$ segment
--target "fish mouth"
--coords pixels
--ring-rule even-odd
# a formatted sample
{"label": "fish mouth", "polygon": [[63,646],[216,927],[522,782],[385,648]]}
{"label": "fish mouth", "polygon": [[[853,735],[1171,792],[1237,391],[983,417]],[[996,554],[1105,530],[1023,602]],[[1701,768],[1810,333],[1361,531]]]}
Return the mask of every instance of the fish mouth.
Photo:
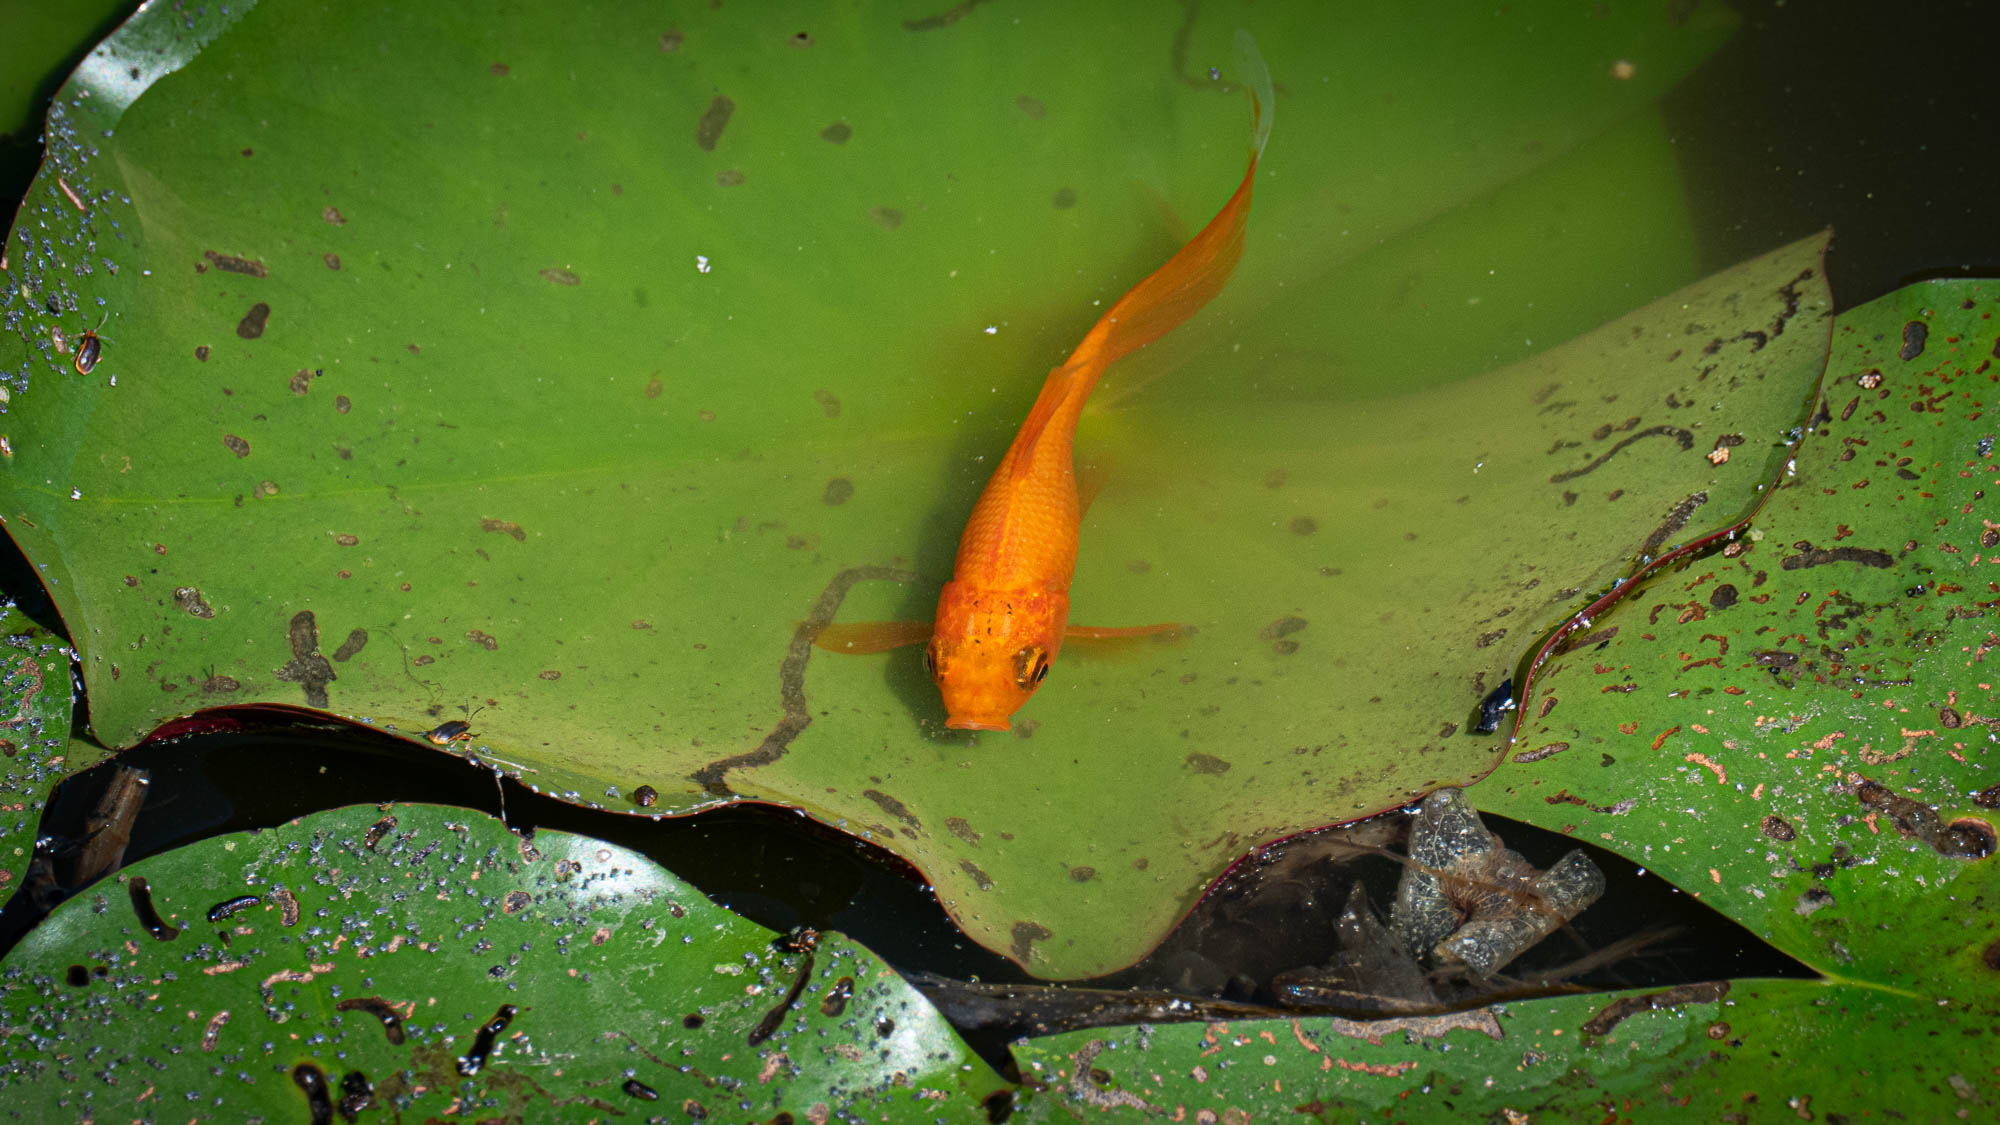
{"label": "fish mouth", "polygon": [[1011,729],[1009,718],[1003,716],[998,718],[953,716],[947,719],[946,727],[950,729],[963,730],[1006,731]]}

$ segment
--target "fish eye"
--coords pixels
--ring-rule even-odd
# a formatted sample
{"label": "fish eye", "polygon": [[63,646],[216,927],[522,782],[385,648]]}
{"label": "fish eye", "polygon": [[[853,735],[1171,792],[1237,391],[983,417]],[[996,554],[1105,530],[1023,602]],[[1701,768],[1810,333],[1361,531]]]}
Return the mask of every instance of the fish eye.
{"label": "fish eye", "polygon": [[1016,653],[1015,660],[1017,683],[1022,690],[1031,690],[1045,679],[1049,670],[1049,661],[1046,653],[1042,648],[1030,646]]}
{"label": "fish eye", "polygon": [[924,666],[926,674],[935,681],[939,675],[939,666],[936,647],[935,643],[925,645],[924,654]]}

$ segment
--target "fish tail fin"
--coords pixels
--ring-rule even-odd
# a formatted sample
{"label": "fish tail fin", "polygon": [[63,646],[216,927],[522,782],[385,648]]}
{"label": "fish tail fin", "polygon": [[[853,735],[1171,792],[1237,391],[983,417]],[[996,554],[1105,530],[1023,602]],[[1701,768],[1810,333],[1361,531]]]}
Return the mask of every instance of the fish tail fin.
{"label": "fish tail fin", "polygon": [[1127,292],[1102,316],[1062,366],[1053,370],[1016,438],[1015,476],[1027,474],[1041,432],[1066,403],[1078,411],[1110,363],[1163,337],[1201,309],[1224,288],[1241,257],[1256,168],[1269,136],[1274,93],[1269,71],[1248,31],[1237,31],[1238,63],[1252,98],[1253,136],[1246,172],[1234,193],[1210,222],[1160,267]]}

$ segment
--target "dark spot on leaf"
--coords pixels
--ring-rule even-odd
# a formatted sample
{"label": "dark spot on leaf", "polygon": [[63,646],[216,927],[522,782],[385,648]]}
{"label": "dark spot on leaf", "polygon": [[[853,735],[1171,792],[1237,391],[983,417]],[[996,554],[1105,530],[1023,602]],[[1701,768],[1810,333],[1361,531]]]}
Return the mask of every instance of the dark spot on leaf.
{"label": "dark spot on leaf", "polygon": [[251,452],[251,448],[248,442],[239,436],[232,434],[225,434],[222,439],[222,443],[236,455],[240,458],[247,458]]}
{"label": "dark spot on leaf", "polygon": [[849,976],[843,976],[836,981],[821,1001],[820,1010],[823,1015],[829,1017],[838,1017],[843,1013],[848,1002],[853,995],[854,979]]}
{"label": "dark spot on leaf", "polygon": [[509,1026],[517,1011],[513,1004],[501,1004],[494,1014],[477,1032],[471,1049],[457,1060],[457,1070],[460,1075],[470,1077],[479,1073],[483,1068],[499,1035]]}
{"label": "dark spot on leaf", "polygon": [[156,909],[147,880],[141,876],[132,876],[128,881],[128,894],[132,906],[141,926],[157,941],[172,941],[178,937],[180,930],[163,919]]}
{"label": "dark spot on leaf", "polygon": [[642,1101],[658,1101],[659,1093],[636,1078],[628,1078],[623,1084],[621,1088],[627,1095]]}
{"label": "dark spot on leaf", "polygon": [[211,349],[206,345],[198,345],[194,350],[194,354],[198,361],[206,361],[210,354]]}
{"label": "dark spot on leaf", "polygon": [[323,263],[329,270],[338,271],[342,268],[340,255],[330,252],[323,254],[322,259]]}
{"label": "dark spot on leaf", "polygon": [[1272,643],[1271,648],[1273,655],[1286,656],[1295,654],[1299,649],[1299,642],[1288,639],[1282,639]]}
{"label": "dark spot on leaf", "polygon": [[698,121],[695,140],[699,148],[704,151],[714,151],[735,107],[735,102],[726,96],[716,95]]}
{"label": "dark spot on leaf", "polygon": [[828,142],[837,145],[843,145],[851,138],[852,130],[850,126],[843,122],[837,122],[828,126],[820,132],[820,136]]}
{"label": "dark spot on leaf", "polygon": [[975,885],[982,891],[990,890],[995,885],[989,876],[969,860],[961,860],[959,865],[961,870],[974,881]]}
{"label": "dark spot on leaf", "polygon": [[1186,766],[1197,774],[1222,774],[1232,768],[1232,763],[1215,756],[1200,752],[1189,752],[1184,760]]}
{"label": "dark spot on leaf", "polygon": [[1762,818],[1760,829],[1768,838],[1781,842],[1789,842],[1795,839],[1796,831],[1788,821],[1773,814],[1767,814]]}
{"label": "dark spot on leaf", "polygon": [[580,276],[569,269],[552,267],[543,269],[537,272],[543,279],[552,283],[565,286],[575,286],[580,285]]}
{"label": "dark spot on leaf", "polygon": [[309,1119],[313,1125],[330,1125],[333,1119],[334,1112],[329,1089],[324,1073],[315,1065],[309,1062],[301,1062],[292,1068],[291,1077],[294,1084],[306,1094],[309,1110]]}
{"label": "dark spot on leaf", "polygon": [[80,964],[71,964],[66,971],[66,983],[73,988],[83,988],[88,986],[90,982],[90,976],[86,968]]}
{"label": "dark spot on leaf", "polygon": [[842,408],[840,399],[828,390],[821,388],[813,391],[813,397],[820,406],[824,415],[829,418],[839,417]]}
{"label": "dark spot on leaf", "polygon": [[1588,1036],[1604,1036],[1626,1018],[1643,1011],[1677,1008],[1687,1004],[1720,1002],[1728,993],[1731,985],[1725,981],[1683,985],[1648,994],[1623,998],[1609,1003],[1583,1024],[1581,1030]]}
{"label": "dark spot on leaf", "polygon": [[1309,622],[1303,617],[1289,615],[1275,620],[1260,630],[1259,637],[1264,640],[1274,640],[1300,631],[1308,627]]}
{"label": "dark spot on leaf", "polygon": [[662,34],[659,40],[659,49],[664,53],[675,53],[679,51],[684,41],[684,34],[676,27],[672,27],[666,32]]}
{"label": "dark spot on leaf", "polygon": [[1917,359],[1923,352],[1927,343],[1928,327],[1920,321],[1910,321],[1903,326],[1902,335],[1903,342],[1898,354],[1901,359],[1907,361]]}
{"label": "dark spot on leaf", "polygon": [[726,169],[718,172],[716,178],[718,186],[727,187],[739,186],[745,182],[747,178],[743,171],[736,169]]}
{"label": "dark spot on leaf", "polygon": [[345,662],[362,650],[368,640],[368,634],[364,628],[355,628],[335,651],[332,658],[334,661]]}
{"label": "dark spot on leaf", "polygon": [[870,210],[870,217],[885,228],[891,230],[898,229],[904,220],[904,214],[901,210],[884,206],[878,206]]}
{"label": "dark spot on leaf", "polygon": [[829,480],[823,492],[823,503],[834,507],[843,504],[852,497],[855,489],[852,482],[846,478],[835,477]]}
{"label": "dark spot on leaf", "polygon": [[1317,530],[1317,522],[1310,517],[1300,516],[1292,520],[1289,526],[1292,533],[1296,535],[1305,536],[1314,534]]}
{"label": "dark spot on leaf", "polygon": [[1503,628],[1498,630],[1481,634],[1475,641],[1475,648],[1481,648],[1487,647],[1505,637],[1508,629]]}
{"label": "dark spot on leaf", "polygon": [[1016,106],[1031,119],[1040,120],[1046,116],[1046,107],[1043,102],[1029,95],[1024,94],[1018,96],[1015,100]]}
{"label": "dark spot on leaf", "polygon": [[489,73],[498,77],[507,77],[510,73],[510,68],[507,64],[496,62],[489,67]]}
{"label": "dark spot on leaf", "polygon": [[705,1022],[705,1017],[698,1013],[689,1013],[683,1017],[682,1024],[685,1029],[693,1030],[701,1028]]}
{"label": "dark spot on leaf", "polygon": [[466,632],[466,640],[488,651],[495,651],[499,646],[496,638],[480,630],[474,629]]}
{"label": "dark spot on leaf", "polygon": [[644,397],[650,400],[658,398],[663,392],[663,381],[656,375],[649,378],[644,390]]}
{"label": "dark spot on leaf", "polygon": [[902,802],[891,796],[874,789],[864,789],[861,795],[874,803],[887,814],[916,829],[921,830],[921,823]]}
{"label": "dark spot on leaf", "polygon": [[979,1102],[985,1113],[987,1122],[991,1125],[1002,1125],[1010,1119],[1015,1106],[1013,1093],[1011,1089],[1002,1088],[994,1091]]}
{"label": "dark spot on leaf", "polygon": [[283,887],[270,892],[269,898],[279,906],[281,925],[288,928],[296,925],[300,921],[301,909],[295,896]]}
{"label": "dark spot on leaf", "polygon": [[1075,191],[1067,187],[1057,189],[1052,201],[1054,208],[1060,210],[1066,210],[1071,208],[1075,205],[1077,198]]}
{"label": "dark spot on leaf", "polygon": [[335,404],[337,412],[344,415],[348,413],[351,409],[351,402],[347,395],[336,395]]}
{"label": "dark spot on leaf", "polygon": [[525,541],[525,532],[520,525],[511,521],[487,518],[482,518],[480,525],[482,531],[507,534],[517,541]]}
{"label": "dark spot on leaf", "polygon": [[1089,881],[1095,878],[1097,874],[1095,868],[1085,865],[1080,865],[1070,868],[1068,874],[1071,881],[1080,883]]}
{"label": "dark spot on leaf", "polygon": [[257,278],[264,278],[268,276],[268,271],[265,265],[260,261],[222,254],[212,251],[204,251],[203,255],[212,265],[221,270]]}
{"label": "dark spot on leaf", "polygon": [[560,679],[562,674],[559,670],[551,669],[546,669],[537,673],[539,679],[546,681],[555,681]]}
{"label": "dark spot on leaf", "polygon": [[1824,549],[1812,548],[1807,544],[1802,554],[1787,557],[1781,561],[1781,568],[1785,570],[1803,569],[1838,562],[1853,562],[1867,567],[1882,568],[1892,567],[1894,559],[1885,551],[1851,547]]}
{"label": "dark spot on leaf", "polygon": [[1733,585],[1724,583],[1713,590],[1708,600],[1711,608],[1718,610],[1728,609],[1738,603],[1739,597],[1738,589]]}
{"label": "dark spot on leaf", "polygon": [[386,815],[371,825],[364,835],[364,847],[372,852],[381,840],[394,830],[398,823],[398,819],[392,815]]}
{"label": "dark spot on leaf", "polygon": [[527,892],[520,890],[514,890],[508,892],[502,899],[502,911],[506,914],[516,914],[527,908],[531,903],[531,897]]}
{"label": "dark spot on leaf", "polygon": [[278,679],[302,685],[309,706],[326,707],[328,703],[327,685],[337,678],[330,664],[318,651],[318,630],[314,614],[308,610],[294,614],[287,626],[288,642],[294,658],[274,674]]}
{"label": "dark spot on leaf", "polygon": [[947,829],[960,839],[969,844],[977,846],[980,842],[981,836],[977,831],[973,829],[965,818],[959,817],[949,817],[945,822]]}
{"label": "dark spot on leaf", "polygon": [[246,340],[259,338],[265,331],[271,311],[270,305],[259,301],[249,309],[236,326],[236,335]]}
{"label": "dark spot on leaf", "polygon": [[1559,741],[1554,741],[1545,744],[1535,749],[1517,753],[1512,760],[1517,763],[1527,763],[1539,761],[1567,750],[1570,746],[1569,742]]}

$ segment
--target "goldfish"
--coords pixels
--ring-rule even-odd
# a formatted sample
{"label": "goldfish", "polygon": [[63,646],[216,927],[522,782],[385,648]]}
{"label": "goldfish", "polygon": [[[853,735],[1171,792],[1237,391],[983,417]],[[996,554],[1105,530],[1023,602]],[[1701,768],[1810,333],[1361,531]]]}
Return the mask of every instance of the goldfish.
{"label": "goldfish", "polygon": [[1047,677],[1066,639],[1102,639],[1178,633],[1180,624],[1103,628],[1070,625],[1068,592],[1076,566],[1082,510],[1074,462],[1074,437],[1083,407],[1111,364],[1166,335],[1221,292],[1241,257],[1255,174],[1270,133],[1274,96],[1268,69],[1248,32],[1237,32],[1237,57],[1252,101],[1252,140],[1245,175],[1221,210],[1169,260],[1123,295],[1094,325],[1064,363],[1049,373],[1039,395],[973,508],[959,543],[952,579],[943,586],[933,624],[906,622],[831,624],[814,639],[821,648],[850,653],[879,651],[925,639],[925,671],[940,689],[951,729],[1002,731]]}

